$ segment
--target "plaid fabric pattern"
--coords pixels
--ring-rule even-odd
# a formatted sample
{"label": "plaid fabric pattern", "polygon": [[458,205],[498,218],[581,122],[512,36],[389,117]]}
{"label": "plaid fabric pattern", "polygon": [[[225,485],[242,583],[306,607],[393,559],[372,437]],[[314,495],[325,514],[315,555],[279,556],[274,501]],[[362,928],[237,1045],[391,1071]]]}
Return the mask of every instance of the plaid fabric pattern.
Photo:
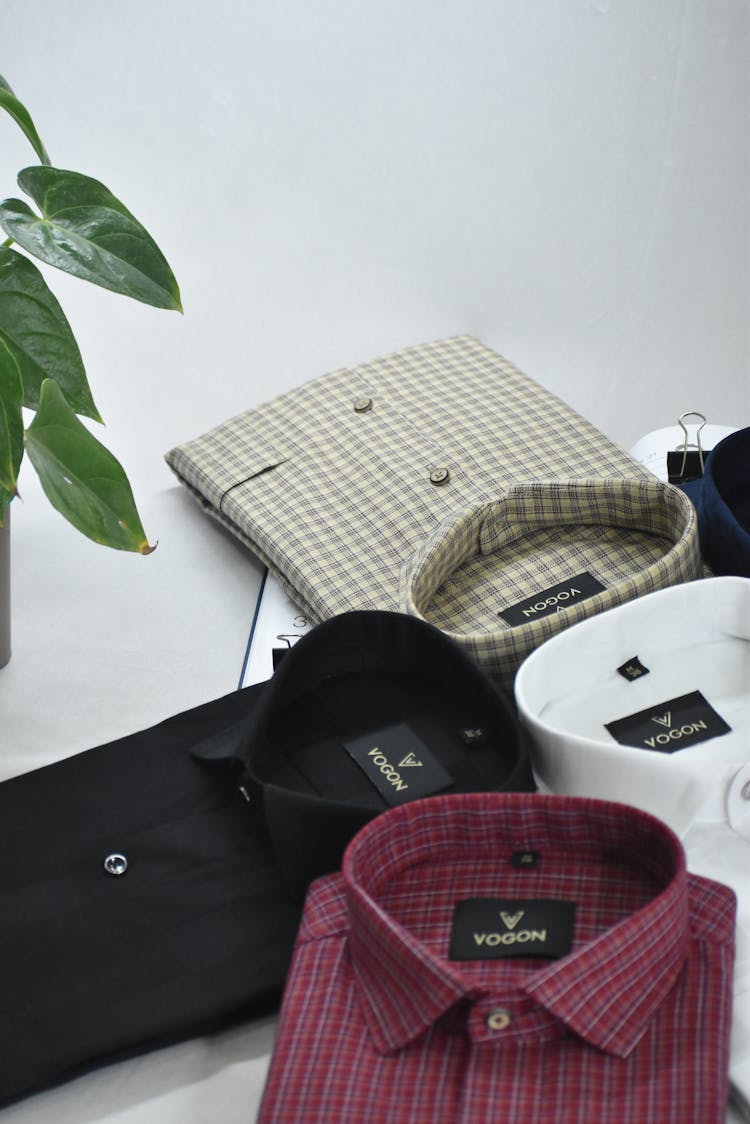
{"label": "plaid fabric pattern", "polygon": [[[702,574],[694,507],[680,490],[654,479],[606,478],[598,479],[537,482],[512,486],[501,499],[481,504],[446,520],[425,542],[402,570],[400,605],[403,612],[428,620],[449,634],[483,667],[509,687],[524,658],[548,638],[586,617],[661,588],[697,578]],[[588,571],[606,587],[604,591],[582,601],[563,603],[564,611],[534,618],[534,595],[583,573]],[[500,611],[525,600],[531,607],[525,624],[511,626],[499,616]]]}
{"label": "plaid fabric pattern", "polygon": [[210,513],[264,560],[284,588],[314,622],[353,608],[398,609],[400,567],[447,515],[493,496],[516,481],[574,476],[650,478],[650,474],[559,399],[519,372],[513,365],[474,339],[459,337],[423,345],[315,379],[229,421],[166,454],[168,464]]}
{"label": "plaid fabric pattern", "polygon": [[[627,806],[568,797],[480,794],[431,798],[384,813],[359,833],[347,850],[342,873],[318,881],[310,890],[286,989],[275,1049],[258,1120],[262,1124],[349,1124],[491,1124],[717,1124],[723,1119],[726,1098],[735,897],[726,887],[687,873],[679,840],[660,821]],[[470,897],[513,899],[556,898],[576,902],[573,950],[561,959],[449,960],[447,949],[454,905]],[[516,869],[508,859],[518,849],[535,849],[540,857],[533,867]]]}

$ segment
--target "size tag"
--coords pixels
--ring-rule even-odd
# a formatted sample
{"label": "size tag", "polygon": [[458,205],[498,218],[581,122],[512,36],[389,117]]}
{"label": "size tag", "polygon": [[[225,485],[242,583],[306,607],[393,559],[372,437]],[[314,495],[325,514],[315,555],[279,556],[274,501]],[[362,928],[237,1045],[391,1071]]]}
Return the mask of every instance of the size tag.
{"label": "size tag", "polygon": [[637,655],[635,656],[616,669],[619,674],[627,680],[632,682],[650,673],[649,670],[640,660]]}
{"label": "size tag", "polygon": [[462,729],[459,734],[464,744],[470,747],[478,747],[485,744],[485,732],[483,728],[479,727],[470,727]]}
{"label": "size tag", "polygon": [[512,852],[510,858],[510,865],[517,869],[533,868],[538,865],[540,856],[538,851],[532,850],[518,850]]}
{"label": "size tag", "polygon": [[460,901],[455,907],[451,934],[449,956],[452,960],[468,960],[522,957],[539,957],[555,959],[570,953],[572,945],[576,903],[557,899],[534,899],[506,900],[477,898]]}
{"label": "size tag", "polygon": [[584,572],[574,577],[567,579],[559,584],[534,594],[522,601],[497,614],[512,626],[520,625],[548,615],[563,611],[573,605],[605,590],[605,586],[589,572]]}
{"label": "size tag", "polygon": [[367,735],[343,742],[346,751],[362,770],[367,778],[389,805],[393,806],[441,791],[454,783],[452,777],[406,723],[386,727]]}
{"label": "size tag", "polygon": [[604,725],[616,740],[622,744],[668,753],[729,733],[731,728],[707,701],[700,691],[695,691],[666,701]]}

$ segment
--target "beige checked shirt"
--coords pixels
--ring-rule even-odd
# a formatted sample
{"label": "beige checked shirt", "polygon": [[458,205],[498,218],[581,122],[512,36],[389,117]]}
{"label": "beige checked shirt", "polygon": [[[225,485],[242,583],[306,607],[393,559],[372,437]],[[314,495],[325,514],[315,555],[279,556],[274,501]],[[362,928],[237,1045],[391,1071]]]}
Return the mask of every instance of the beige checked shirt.
{"label": "beige checked shirt", "polygon": [[[399,574],[403,566],[447,518],[499,498],[515,482],[569,477],[653,479],[648,472],[564,403],[517,370],[512,364],[470,337],[458,337],[423,345],[320,377],[236,417],[166,454],[169,465],[208,510],[266,563],[288,593],[314,621],[356,608],[399,609]],[[691,566],[678,565],[669,535],[646,542],[635,535],[631,560],[632,596],[684,579]],[[526,569],[531,593],[550,585],[547,565],[529,556]],[[574,547],[559,556],[556,581],[578,574],[582,568]],[[656,550],[667,556],[657,575],[638,583],[638,569],[650,573]],[[512,602],[517,591],[498,588],[492,602],[493,612]],[[497,615],[479,616],[473,631],[497,633]],[[695,531],[687,527],[683,542],[688,553],[694,549]]]}
{"label": "beige checked shirt", "polygon": [[545,640],[580,620],[657,589],[699,577],[701,564],[694,507],[681,491],[655,479],[603,478],[514,484],[503,496],[454,515],[432,533],[402,569],[400,599],[402,611],[430,621],[449,635],[496,678],[510,688],[520,663]]}

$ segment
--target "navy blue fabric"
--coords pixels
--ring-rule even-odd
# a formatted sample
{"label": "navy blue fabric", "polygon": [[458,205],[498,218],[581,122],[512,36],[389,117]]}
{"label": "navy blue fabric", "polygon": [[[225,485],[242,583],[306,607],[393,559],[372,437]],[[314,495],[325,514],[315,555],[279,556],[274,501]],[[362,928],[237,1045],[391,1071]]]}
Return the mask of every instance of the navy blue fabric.
{"label": "navy blue fabric", "polygon": [[750,427],[731,434],[718,443],[707,458],[703,480],[697,497],[691,496],[697,509],[701,549],[703,556],[717,575],[734,575],[750,577]]}
{"label": "navy blue fabric", "polygon": [[700,478],[684,482],[677,485],[681,491],[685,493],[697,509],[699,505],[699,499],[702,487],[702,477]]}

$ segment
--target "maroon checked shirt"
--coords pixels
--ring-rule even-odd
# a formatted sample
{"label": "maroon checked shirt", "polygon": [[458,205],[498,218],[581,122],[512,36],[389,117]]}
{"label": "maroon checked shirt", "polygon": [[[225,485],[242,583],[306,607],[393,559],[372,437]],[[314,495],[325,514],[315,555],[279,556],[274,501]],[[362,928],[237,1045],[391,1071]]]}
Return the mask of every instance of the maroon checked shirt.
{"label": "maroon checked shirt", "polygon": [[260,1124],[432,1124],[436,1122],[476,1124],[719,1124],[725,1114],[734,940],[735,896],[724,886],[686,873],[684,853],[676,836],[659,820],[626,805],[573,797],[484,793],[433,797],[388,810],[361,830],[346,850],[342,872],[316,881],[309,893],[284,998],[277,1040],[259,1116]]}

